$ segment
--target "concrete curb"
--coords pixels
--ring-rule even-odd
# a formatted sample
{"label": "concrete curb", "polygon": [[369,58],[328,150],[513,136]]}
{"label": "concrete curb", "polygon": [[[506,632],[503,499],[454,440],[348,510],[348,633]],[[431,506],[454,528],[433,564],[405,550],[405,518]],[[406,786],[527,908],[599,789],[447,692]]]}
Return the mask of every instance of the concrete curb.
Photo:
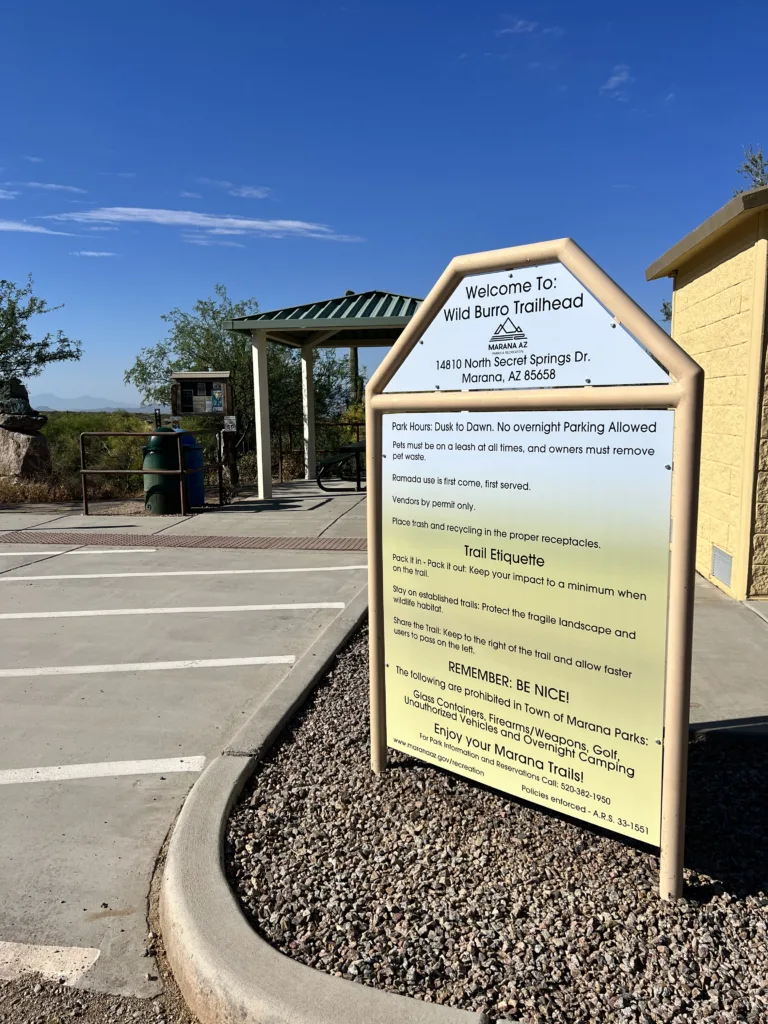
{"label": "concrete curb", "polygon": [[311,694],[315,687],[331,665],[339,649],[344,645],[366,616],[368,608],[367,587],[364,587],[336,617],[275,688],[271,691],[234,736],[223,752],[229,756],[249,756],[260,760],[273,744],[285,725]]}
{"label": "concrete curb", "polygon": [[340,646],[350,637],[368,610],[365,590],[347,606],[235,736],[226,751],[205,769],[185,802],[170,841],[160,896],[160,916],[164,945],[173,973],[185,1000],[203,1024],[371,1024],[484,1024],[485,1015],[426,1003],[327,975],[294,961],[277,951],[258,935],[243,914],[224,874],[222,850],[228,814],[258,763],[327,670]]}

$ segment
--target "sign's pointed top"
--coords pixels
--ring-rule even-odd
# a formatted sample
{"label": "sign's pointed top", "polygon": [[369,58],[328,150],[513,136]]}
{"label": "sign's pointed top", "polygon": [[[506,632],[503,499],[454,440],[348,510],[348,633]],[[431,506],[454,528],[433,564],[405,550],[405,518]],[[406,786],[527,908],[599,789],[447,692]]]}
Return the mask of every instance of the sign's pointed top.
{"label": "sign's pointed top", "polygon": [[663,384],[699,369],[671,338],[569,238],[454,258],[369,384],[371,394],[441,390],[500,390],[563,387]]}

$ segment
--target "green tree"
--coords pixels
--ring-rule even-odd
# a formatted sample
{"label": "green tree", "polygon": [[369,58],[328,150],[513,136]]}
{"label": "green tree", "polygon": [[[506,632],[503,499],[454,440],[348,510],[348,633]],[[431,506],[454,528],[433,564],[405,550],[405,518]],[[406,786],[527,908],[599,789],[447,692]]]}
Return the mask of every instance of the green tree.
{"label": "green tree", "polygon": [[145,404],[170,404],[171,373],[182,371],[230,370],[235,407],[243,429],[247,430],[253,425],[253,409],[251,347],[249,339],[238,333],[224,330],[224,321],[258,311],[258,303],[252,298],[236,302],[229,298],[224,285],[216,284],[213,296],[196,301],[191,312],[176,308],[160,317],[170,327],[165,339],[140,351],[132,367],[125,372],[124,381],[139,390]]}
{"label": "green tree", "polygon": [[46,301],[33,294],[33,280],[31,274],[25,286],[19,286],[7,280],[0,280],[0,379],[18,378],[22,380],[37,376],[51,363],[80,359],[82,352],[81,343],[67,337],[60,331],[45,334],[42,338],[33,339],[30,329],[30,321],[33,317],[57,311],[63,306],[49,307]]}
{"label": "green tree", "polygon": [[[754,147],[750,145],[748,149],[744,148],[744,161],[737,169],[738,173],[747,179],[749,189],[765,186],[768,186],[768,164],[764,156],[762,146]],[[744,188],[733,189],[735,195],[745,192]]]}
{"label": "green tree", "polygon": [[660,321],[663,323],[671,323],[672,317],[672,303],[668,300],[663,300],[660,311]]}

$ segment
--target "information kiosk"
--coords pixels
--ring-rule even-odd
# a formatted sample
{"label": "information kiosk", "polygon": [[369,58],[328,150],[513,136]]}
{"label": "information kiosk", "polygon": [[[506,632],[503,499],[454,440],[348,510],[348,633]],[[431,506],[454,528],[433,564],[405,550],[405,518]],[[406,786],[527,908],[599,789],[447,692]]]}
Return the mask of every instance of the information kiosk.
{"label": "information kiosk", "polygon": [[173,416],[214,414],[228,416],[234,414],[232,387],[230,381],[231,371],[186,371],[171,373],[171,408]]}

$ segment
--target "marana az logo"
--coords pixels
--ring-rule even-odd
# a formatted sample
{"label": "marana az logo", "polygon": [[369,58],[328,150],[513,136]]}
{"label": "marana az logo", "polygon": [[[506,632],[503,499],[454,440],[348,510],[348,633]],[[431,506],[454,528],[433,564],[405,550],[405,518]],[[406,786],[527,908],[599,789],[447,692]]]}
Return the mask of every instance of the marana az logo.
{"label": "marana az logo", "polygon": [[[498,325],[491,338],[489,344],[489,349],[494,350],[502,350],[527,348],[527,336],[520,327],[515,325],[508,316],[503,322]],[[524,342],[519,345],[518,342]]]}

